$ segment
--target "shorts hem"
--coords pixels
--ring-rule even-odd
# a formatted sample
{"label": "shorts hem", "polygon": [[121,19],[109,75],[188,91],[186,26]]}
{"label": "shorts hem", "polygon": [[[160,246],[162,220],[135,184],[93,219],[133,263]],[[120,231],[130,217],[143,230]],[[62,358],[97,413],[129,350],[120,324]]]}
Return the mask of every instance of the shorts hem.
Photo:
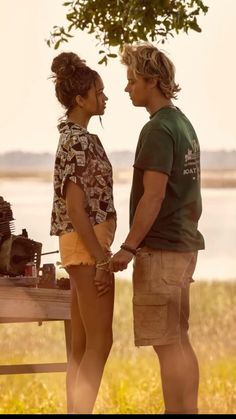
{"label": "shorts hem", "polygon": [[61,264],[61,266],[60,267],[65,269],[66,268],[70,267],[71,266],[95,266],[95,263],[82,261],[72,261],[67,263]]}
{"label": "shorts hem", "polygon": [[135,339],[134,343],[136,347],[143,346],[159,346],[172,344],[179,343],[181,340],[179,336],[177,336],[173,338],[165,338],[159,339],[155,338],[149,339]]}

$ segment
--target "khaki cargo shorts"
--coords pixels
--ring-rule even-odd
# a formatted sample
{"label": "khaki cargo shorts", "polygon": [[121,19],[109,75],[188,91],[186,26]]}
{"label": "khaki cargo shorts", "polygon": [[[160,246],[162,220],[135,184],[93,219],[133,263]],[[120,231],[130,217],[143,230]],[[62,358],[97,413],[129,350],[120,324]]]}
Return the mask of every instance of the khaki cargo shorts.
{"label": "khaki cargo shorts", "polygon": [[144,247],[138,251],[134,261],[133,282],[133,309],[134,331],[135,346],[144,346],[148,345],[155,346],[175,343],[181,340],[181,334],[187,332],[189,326],[188,322],[189,318],[189,286],[191,282],[194,282],[192,278],[195,268],[197,259],[197,252],[178,252],[163,250],[157,250],[146,247]]}

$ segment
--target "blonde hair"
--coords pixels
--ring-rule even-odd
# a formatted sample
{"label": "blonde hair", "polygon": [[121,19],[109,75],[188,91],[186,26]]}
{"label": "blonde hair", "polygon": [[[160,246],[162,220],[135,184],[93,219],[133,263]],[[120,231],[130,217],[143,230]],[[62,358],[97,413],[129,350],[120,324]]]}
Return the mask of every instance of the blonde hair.
{"label": "blonde hair", "polygon": [[175,67],[171,60],[161,51],[149,42],[142,43],[138,43],[133,45],[125,44],[121,54],[121,62],[132,69],[135,76],[142,76],[144,79],[157,78],[157,86],[165,97],[168,99],[177,98],[177,94],[181,89],[178,84],[175,83]]}

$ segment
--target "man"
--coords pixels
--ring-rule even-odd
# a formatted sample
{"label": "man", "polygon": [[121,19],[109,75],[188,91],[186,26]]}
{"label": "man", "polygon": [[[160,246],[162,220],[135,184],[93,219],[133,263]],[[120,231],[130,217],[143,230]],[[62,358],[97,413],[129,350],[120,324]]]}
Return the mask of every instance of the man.
{"label": "man", "polygon": [[197,136],[189,120],[172,102],[180,88],[175,82],[175,72],[174,65],[165,54],[149,43],[126,45],[122,54],[122,63],[126,65],[128,82],[125,90],[129,95],[134,106],[144,106],[150,115],[150,120],[146,123],[141,131],[135,155],[133,178],[130,200],[130,231],[120,250],[112,257],[112,268],[114,272],[124,270],[134,256],[133,289],[133,307],[135,346],[151,345],[159,357],[165,413],[175,414],[188,413],[192,414],[198,412],[197,402],[198,398],[199,372],[197,359],[188,337],[189,303],[189,289],[196,263],[198,250],[204,248],[204,240],[197,228],[202,209],[200,189],[200,150]]}

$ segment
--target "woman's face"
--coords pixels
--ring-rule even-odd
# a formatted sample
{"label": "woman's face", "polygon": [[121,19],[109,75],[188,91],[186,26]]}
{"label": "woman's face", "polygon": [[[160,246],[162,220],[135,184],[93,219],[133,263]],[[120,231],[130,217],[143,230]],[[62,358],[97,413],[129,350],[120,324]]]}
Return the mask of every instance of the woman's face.
{"label": "woman's face", "polygon": [[106,104],[106,102],[108,99],[104,92],[104,86],[101,78],[99,77],[98,77],[89,90],[87,95],[84,99],[84,107],[86,110],[91,116],[96,115],[103,115],[105,110]]}

